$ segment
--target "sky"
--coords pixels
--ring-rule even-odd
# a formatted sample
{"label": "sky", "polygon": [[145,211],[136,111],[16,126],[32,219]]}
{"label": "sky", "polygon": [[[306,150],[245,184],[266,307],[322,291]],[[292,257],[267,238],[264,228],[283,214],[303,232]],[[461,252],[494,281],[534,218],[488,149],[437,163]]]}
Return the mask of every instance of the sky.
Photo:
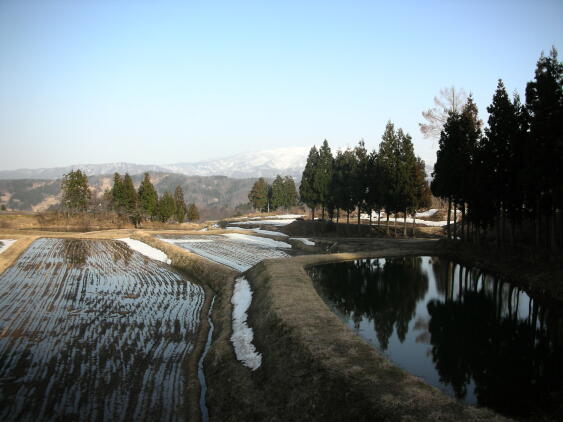
{"label": "sky", "polygon": [[377,147],[388,119],[412,135],[416,153],[428,162],[434,162],[437,142],[423,138],[418,127],[422,111],[433,106],[433,97],[444,87],[455,86],[473,94],[483,120],[500,77],[510,92],[517,90],[523,98],[526,83],[531,80],[541,51],[549,52],[553,45],[563,54],[563,1],[339,1],[218,1],[0,0],[0,170],[61,166],[82,163],[126,162],[160,164],[209,160],[249,151],[288,146],[318,146],[326,138],[331,146],[354,146],[362,137],[370,149]]}

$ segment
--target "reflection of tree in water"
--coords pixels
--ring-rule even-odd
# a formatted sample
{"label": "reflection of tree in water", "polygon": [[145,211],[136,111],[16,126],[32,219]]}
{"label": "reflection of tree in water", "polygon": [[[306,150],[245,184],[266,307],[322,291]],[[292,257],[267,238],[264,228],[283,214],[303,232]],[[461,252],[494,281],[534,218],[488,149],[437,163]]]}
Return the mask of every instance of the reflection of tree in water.
{"label": "reflection of tree in water", "polygon": [[85,265],[90,254],[90,242],[84,240],[74,239],[62,239],[62,245],[63,259],[65,263],[75,266],[81,266]]}
{"label": "reflection of tree in water", "polygon": [[[561,400],[563,391],[563,317],[540,306],[534,300],[530,304],[530,312],[527,318],[522,319],[522,309],[518,315],[519,292],[500,280],[484,276],[478,283],[478,275],[470,273],[468,284],[458,271],[459,277],[449,279],[448,285],[442,285],[446,292],[453,292],[455,283],[462,286],[455,298],[446,296],[445,302],[434,300],[427,305],[431,318],[428,328],[431,338],[433,360],[442,382],[451,385],[458,399],[465,397],[470,379],[475,380],[476,394],[479,405],[490,407],[505,414],[525,416],[538,409],[562,416]],[[438,268],[436,274],[442,269]]]}
{"label": "reflection of tree in water", "polygon": [[421,257],[399,257],[385,260],[383,266],[380,260],[359,260],[351,262],[324,265],[315,268],[312,272],[318,286],[329,300],[334,303],[338,311],[344,314],[357,323],[363,318],[367,318],[373,321],[380,346],[383,350],[387,349],[389,340],[395,327],[399,340],[403,342],[407,333],[410,320],[414,317],[417,302],[424,297],[428,289],[428,279],[426,273],[421,270]]}

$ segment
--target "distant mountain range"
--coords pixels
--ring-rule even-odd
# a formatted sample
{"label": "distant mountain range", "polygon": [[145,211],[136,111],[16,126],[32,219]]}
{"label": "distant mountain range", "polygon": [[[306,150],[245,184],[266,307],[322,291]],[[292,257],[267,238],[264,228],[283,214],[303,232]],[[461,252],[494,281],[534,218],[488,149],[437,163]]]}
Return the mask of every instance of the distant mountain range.
{"label": "distant mountain range", "polygon": [[[196,203],[198,208],[211,210],[232,209],[238,205],[248,202],[248,194],[256,178],[230,178],[223,176],[189,176],[173,173],[165,173],[153,172],[150,178],[160,196],[166,191],[173,192],[176,186],[182,186],[186,203]],[[21,179],[17,180],[0,180],[0,203],[6,205],[9,210],[43,211],[53,207],[57,207],[60,202],[61,179]],[[113,181],[111,175],[103,175],[101,176],[90,176],[88,180],[94,203],[101,203],[104,191],[111,188]],[[134,185],[138,187],[143,177],[142,174],[132,175]]]}
{"label": "distant mountain range", "polygon": [[141,174],[145,172],[156,173],[176,173],[189,176],[226,176],[232,178],[243,178],[274,177],[278,174],[283,176],[288,175],[299,180],[307,159],[309,147],[290,147],[237,154],[227,158],[191,163],[179,163],[167,165],[147,165],[128,163],[84,164],[79,164],[63,167],[32,169],[24,169],[0,171],[0,180],[31,179],[53,180],[61,178],[64,174],[76,169],[81,169],[89,176],[95,176],[110,175],[116,172],[123,174],[127,172],[131,175]]}

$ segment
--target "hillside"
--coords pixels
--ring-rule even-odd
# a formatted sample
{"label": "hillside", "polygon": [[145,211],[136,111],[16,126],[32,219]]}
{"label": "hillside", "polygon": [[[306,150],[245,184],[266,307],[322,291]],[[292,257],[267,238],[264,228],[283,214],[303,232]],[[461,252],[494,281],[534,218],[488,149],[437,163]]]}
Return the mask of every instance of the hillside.
{"label": "hillside", "polygon": [[[187,203],[195,202],[199,208],[233,208],[237,205],[248,202],[247,195],[256,178],[235,179],[224,176],[191,176],[169,173],[151,173],[151,179],[160,195],[167,191],[173,192],[176,186],[181,185]],[[60,203],[60,190],[61,180],[22,179],[20,180],[0,180],[0,203],[5,204],[8,209],[27,211],[43,211]],[[113,176],[109,175],[89,176],[89,184],[92,188],[93,198],[101,198],[105,189],[111,189]],[[138,186],[143,176],[140,174],[132,176],[135,185]]]}

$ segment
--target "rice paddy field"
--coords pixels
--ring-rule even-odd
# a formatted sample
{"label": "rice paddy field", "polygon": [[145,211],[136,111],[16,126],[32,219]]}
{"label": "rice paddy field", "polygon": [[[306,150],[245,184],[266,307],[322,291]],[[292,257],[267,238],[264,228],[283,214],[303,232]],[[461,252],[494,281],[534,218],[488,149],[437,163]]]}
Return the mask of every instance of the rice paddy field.
{"label": "rice paddy field", "polygon": [[190,374],[186,362],[193,350],[205,296],[203,288],[191,282],[165,264],[152,260],[132,250],[123,242],[106,240],[37,239],[0,278],[0,421],[39,420],[134,420],[169,421],[185,419],[188,411],[185,401],[187,378],[196,375]]}
{"label": "rice paddy field", "polygon": [[291,248],[291,245],[284,242],[274,240],[267,238],[234,233],[226,235],[188,235],[172,237],[167,237],[159,236],[160,240],[177,245],[191,252],[199,255],[212,261],[222,264],[239,271],[245,271],[265,259],[280,258],[286,258],[290,257],[288,252]]}

